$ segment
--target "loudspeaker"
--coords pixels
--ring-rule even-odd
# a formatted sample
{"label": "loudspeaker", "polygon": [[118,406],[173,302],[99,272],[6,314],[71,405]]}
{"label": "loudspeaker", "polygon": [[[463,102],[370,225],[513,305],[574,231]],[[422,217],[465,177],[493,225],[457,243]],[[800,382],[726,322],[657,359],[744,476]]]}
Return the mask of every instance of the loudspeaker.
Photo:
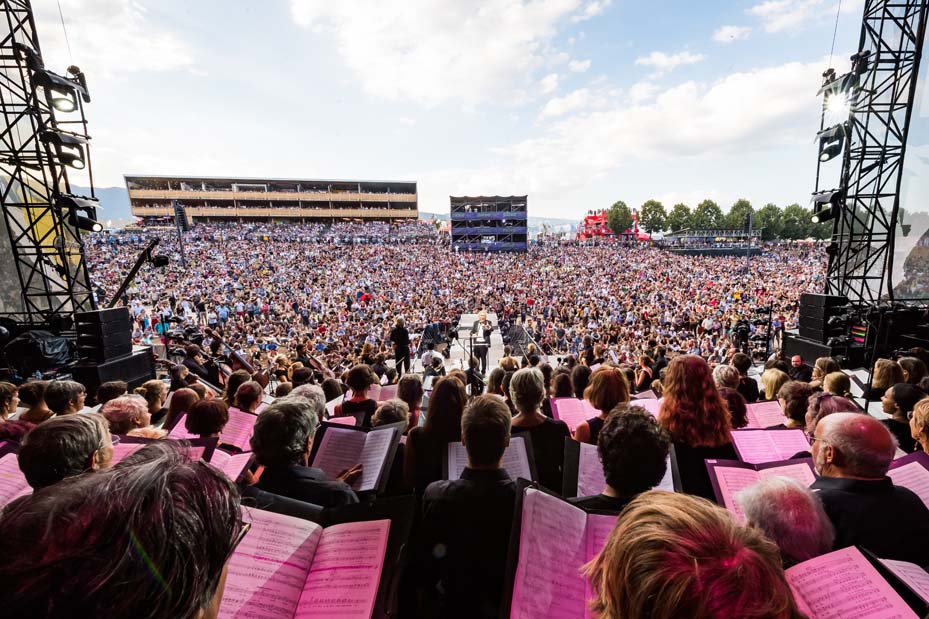
{"label": "loudspeaker", "polygon": [[843,322],[832,327],[828,326],[828,321],[831,317],[840,315],[844,313],[836,308],[848,305],[847,297],[837,295],[832,295],[803,293],[800,297],[799,318],[799,336],[824,344],[830,336],[846,334],[847,324]]}
{"label": "loudspeaker", "polygon": [[832,295],[809,293],[804,293],[800,295],[800,313],[804,313],[804,307],[816,308],[815,313],[822,314],[821,308],[831,308],[848,305],[848,301],[847,297],[839,295]]}
{"label": "loudspeaker", "polygon": [[71,369],[74,380],[83,384],[87,388],[88,397],[95,396],[96,392],[100,385],[106,382],[118,380],[124,381],[128,384],[130,392],[147,381],[155,378],[155,368],[151,347],[136,347],[131,353],[99,363],[83,361]]}
{"label": "loudspeaker", "polygon": [[128,308],[122,307],[75,313],[75,328],[77,335],[77,353],[80,358],[101,362],[132,353],[132,323]]}

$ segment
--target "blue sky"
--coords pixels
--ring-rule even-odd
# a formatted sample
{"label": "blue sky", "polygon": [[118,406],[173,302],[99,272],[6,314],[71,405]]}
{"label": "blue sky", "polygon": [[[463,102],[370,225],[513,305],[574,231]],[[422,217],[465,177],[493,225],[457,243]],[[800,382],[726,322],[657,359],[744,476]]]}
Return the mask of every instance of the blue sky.
{"label": "blue sky", "polygon": [[[94,102],[89,106],[96,185],[119,186],[125,173],[418,180],[421,211],[447,212],[449,194],[529,194],[532,215],[573,218],[621,199],[634,207],[651,198],[692,205],[709,196],[725,207],[742,196],[756,204],[807,202],[813,189],[819,109],[816,95],[829,55],[838,4],[832,0],[657,1],[601,0],[268,0],[260,3],[235,0],[61,0],[70,54],[55,1],[34,2],[46,65],[60,72],[74,62],[86,72]],[[833,63],[841,73],[857,46],[863,0],[843,0]]]}

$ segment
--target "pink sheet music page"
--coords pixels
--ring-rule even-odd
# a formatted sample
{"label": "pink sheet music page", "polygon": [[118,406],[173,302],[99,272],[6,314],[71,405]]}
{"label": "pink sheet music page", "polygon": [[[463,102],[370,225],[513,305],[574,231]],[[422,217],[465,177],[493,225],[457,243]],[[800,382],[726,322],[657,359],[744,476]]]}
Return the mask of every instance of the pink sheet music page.
{"label": "pink sheet music page", "polygon": [[390,523],[389,519],[374,521],[339,524],[325,529],[315,554],[295,615],[295,619],[369,619],[373,611],[384,561]]}
{"label": "pink sheet music page", "polygon": [[293,617],[302,593],[313,558],[322,535],[322,526],[308,521],[256,509],[243,508],[243,519],[253,525],[228,562],[228,574],[219,613],[220,619],[276,619]]}
{"label": "pink sheet music page", "polygon": [[573,398],[554,398],[552,401],[552,410],[554,418],[564,421],[568,425],[569,431],[573,434],[577,426],[581,423],[601,414],[595,409],[585,400],[580,400]]}
{"label": "pink sheet music page", "polygon": [[598,494],[604,490],[606,484],[605,477],[596,446],[584,443],[580,443],[580,449],[578,469],[577,496],[589,496]]}
{"label": "pink sheet music page", "polygon": [[638,406],[643,408],[656,417],[658,416],[663,399],[637,399],[630,402],[630,406]]}
{"label": "pink sheet music page", "polygon": [[888,471],[888,475],[895,485],[906,487],[913,492],[929,507],[929,471],[923,464],[928,459],[922,454],[913,454],[894,461],[892,468]]}
{"label": "pink sheet music page", "polygon": [[132,443],[122,442],[113,446],[113,453],[111,461],[111,466],[114,466],[130,455],[134,453],[146,445],[143,443]]}
{"label": "pink sheet music page", "polygon": [[352,415],[347,416],[339,417],[333,417],[327,420],[330,423],[353,426],[357,425],[356,424],[356,417]]}
{"label": "pink sheet music page", "polygon": [[780,461],[785,460],[800,452],[809,451],[810,445],[803,430],[798,429],[778,430],[743,430],[732,430],[733,442],[742,461],[755,464]]}
{"label": "pink sheet music page", "polygon": [[27,494],[31,493],[32,490],[18,466],[18,459],[16,454],[10,453],[0,456],[0,507],[1,507],[18,498]]}
{"label": "pink sheet music page", "polygon": [[759,402],[747,405],[747,417],[748,423],[747,428],[757,428],[762,429],[786,423],[786,417],[785,417],[778,401],[774,401]]}
{"label": "pink sheet music page", "polygon": [[529,488],[524,493],[518,563],[515,576],[510,619],[574,619],[585,616],[587,588],[585,580],[579,571],[586,559],[588,550],[586,537],[587,515],[584,511],[538,490]]}
{"label": "pink sheet music page", "polygon": [[257,416],[236,410],[229,409],[229,420],[220,435],[220,442],[235,446],[245,451],[250,451],[250,446],[249,441],[252,435]]}
{"label": "pink sheet music page", "polygon": [[186,429],[186,414],[179,417],[174,427],[166,437],[170,439],[181,440],[199,438],[199,435],[189,433]]}

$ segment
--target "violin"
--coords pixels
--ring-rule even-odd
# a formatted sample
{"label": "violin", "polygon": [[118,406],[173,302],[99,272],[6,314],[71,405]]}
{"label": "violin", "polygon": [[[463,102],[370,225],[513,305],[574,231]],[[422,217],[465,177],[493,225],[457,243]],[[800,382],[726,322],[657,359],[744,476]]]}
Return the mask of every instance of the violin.
{"label": "violin", "polygon": [[260,384],[263,389],[267,387],[270,381],[270,372],[266,369],[256,370],[249,361],[235,350],[226,344],[223,338],[212,329],[208,327],[203,329],[204,333],[214,340],[219,342],[225,349],[226,355],[230,361],[232,371],[242,369],[251,375],[251,379]]}

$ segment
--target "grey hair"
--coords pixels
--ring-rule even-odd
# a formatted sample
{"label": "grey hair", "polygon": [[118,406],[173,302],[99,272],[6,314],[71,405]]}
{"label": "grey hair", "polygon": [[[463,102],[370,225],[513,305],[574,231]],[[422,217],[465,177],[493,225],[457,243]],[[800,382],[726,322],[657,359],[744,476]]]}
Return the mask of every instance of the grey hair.
{"label": "grey hair", "polygon": [[286,397],[300,396],[308,400],[312,406],[314,414],[321,416],[325,410],[326,400],[326,396],[321,386],[313,384],[303,384],[292,389]]}
{"label": "grey hair", "polygon": [[373,421],[374,426],[400,422],[407,422],[409,418],[409,407],[406,402],[397,398],[393,398],[381,403],[374,414]]}
{"label": "grey hair", "polygon": [[518,371],[512,376],[509,387],[510,397],[518,412],[532,412],[540,406],[545,396],[544,378],[540,370],[534,368],[524,368]]}
{"label": "grey hair", "polygon": [[718,389],[728,387],[728,388],[737,389],[740,382],[740,375],[737,369],[732,366],[723,364],[715,367],[712,373],[713,379]]}
{"label": "grey hair", "polygon": [[288,397],[277,400],[262,411],[258,416],[250,442],[251,447],[259,463],[265,466],[285,466],[299,462],[306,450],[309,442],[315,434],[318,426],[318,417],[313,411],[312,403],[304,397]]}
{"label": "grey hair", "polygon": [[[851,475],[872,479],[885,477],[898,447],[898,440],[884,425],[872,417],[858,413],[836,413],[821,420],[820,424],[825,423],[821,439],[839,451],[844,459],[843,466]],[[887,449],[880,449],[880,445],[873,439],[868,428],[864,428],[861,424],[871,425],[874,431],[885,435]]]}
{"label": "grey hair", "polygon": [[141,425],[141,420],[148,411],[147,401],[139,395],[125,395],[110,400],[100,408],[100,412],[110,424],[110,431],[116,434],[124,434],[133,428]]}
{"label": "grey hair", "polygon": [[87,413],[52,418],[33,429],[23,438],[18,455],[19,466],[30,485],[36,490],[54,484],[63,479],[87,471],[95,452],[106,447],[110,435],[108,422],[103,415],[96,413]]}
{"label": "grey hair", "polygon": [[799,563],[831,551],[835,534],[833,526],[823,507],[819,497],[796,480],[783,477],[768,477],[736,493],[735,499],[744,512],[747,522],[762,530],[766,536],[778,545],[785,560],[791,563]]}

